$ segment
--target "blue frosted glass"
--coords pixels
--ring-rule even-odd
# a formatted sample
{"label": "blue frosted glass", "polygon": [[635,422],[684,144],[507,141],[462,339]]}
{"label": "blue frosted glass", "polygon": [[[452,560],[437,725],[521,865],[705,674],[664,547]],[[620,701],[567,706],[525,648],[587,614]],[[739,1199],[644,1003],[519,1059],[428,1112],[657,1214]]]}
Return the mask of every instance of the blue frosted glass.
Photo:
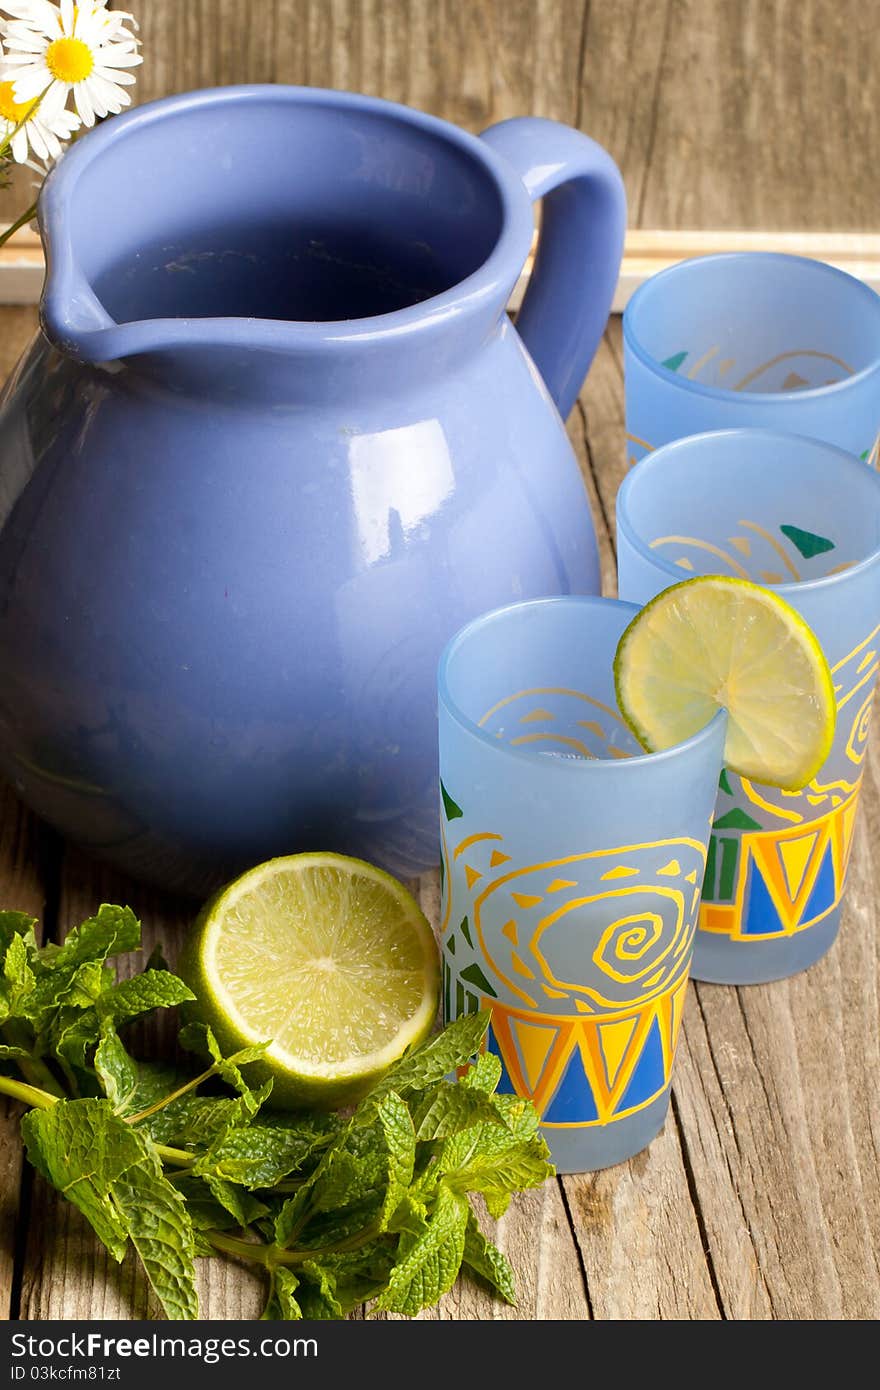
{"label": "blue frosted glass", "polygon": [[705,864],[710,815],[720,772],[726,717],[723,713],[691,741],[656,755],[644,755],[621,720],[614,691],[613,658],[620,637],[637,609],[611,599],[565,598],[533,601],[491,613],[464,628],[446,649],[440,667],[441,831],[444,885],[442,916],[444,1012],[447,1019],[490,1006],[493,1014],[487,1045],[503,1062],[501,1089],[533,1097],[554,1159],[561,1171],[589,1171],[623,1160],[649,1143],[664,1121]]}
{"label": "blue frosted glass", "polygon": [[650,279],[634,294],[624,314],[627,456],[630,463],[673,439],[715,429],[751,426],[791,431],[833,443],[877,466],[880,424],[880,297],[860,281],[823,263],[792,256],[764,253],[741,253],[688,260]]}
{"label": "blue frosted glass", "polygon": [[718,792],[693,968],[695,978],[744,985],[789,976],[822,956],[837,936],[880,655],[880,477],[844,451],[812,439],[770,431],[742,429],[691,436],[656,450],[628,474],[617,498],[619,592],[625,599],[644,604],[660,591],[695,574],[734,575],[776,588],[814,628],[831,666],[837,701],[837,725],[833,750],[824,766],[803,793],[782,792],[726,773]]}

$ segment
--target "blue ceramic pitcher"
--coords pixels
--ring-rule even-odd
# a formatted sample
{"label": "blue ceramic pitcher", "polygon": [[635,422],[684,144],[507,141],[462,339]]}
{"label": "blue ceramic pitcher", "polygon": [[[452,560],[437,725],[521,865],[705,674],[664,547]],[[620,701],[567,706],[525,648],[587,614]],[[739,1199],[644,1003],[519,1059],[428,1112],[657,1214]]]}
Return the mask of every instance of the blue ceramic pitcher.
{"label": "blue ceramic pitcher", "polygon": [[[507,120],[478,138],[402,106],[337,92],[269,86],[204,91],[160,102],[109,122],[76,145],[46,183],[40,214],[49,270],[42,308],[42,335],[19,366],[0,405],[0,767],[27,802],[64,833],[140,876],[197,893],[244,864],[310,846],[360,854],[405,875],[436,863],[436,665],[442,645],[468,618],[517,598],[598,590],[598,565],[589,507],[562,421],[575,399],[607,319],[622,248],[626,206],[619,172],[605,152],[582,134],[544,119]],[[515,331],[504,311],[531,245],[534,201],[545,199],[538,261]]]}

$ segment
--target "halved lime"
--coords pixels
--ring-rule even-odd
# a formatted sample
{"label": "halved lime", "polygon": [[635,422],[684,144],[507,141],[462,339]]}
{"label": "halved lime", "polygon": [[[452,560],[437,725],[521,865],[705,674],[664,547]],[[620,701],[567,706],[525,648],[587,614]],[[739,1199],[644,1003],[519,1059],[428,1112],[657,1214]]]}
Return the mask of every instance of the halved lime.
{"label": "halved lime", "polygon": [[269,1041],[265,1059],[255,1069],[274,1078],[273,1103],[328,1108],[348,1103],[367,1090],[406,1049],[420,1043],[430,1032],[439,1006],[439,956],[430,926],[411,894],[389,875],[364,862],[327,852],[277,858],[253,869],[223,890],[204,910],[189,948],[188,980],[199,1000],[199,1011],[227,1051]]}
{"label": "halved lime", "polygon": [[723,706],[729,713],[724,763],[736,774],[790,791],[802,788],[814,777],[830,754],[837,710],[831,673],[819,641],[804,619],[778,594],[742,579],[707,575],[684,581],[660,593],[631,621],[618,646],[614,666],[618,702],[622,715],[645,750],[659,751],[694,736]]}

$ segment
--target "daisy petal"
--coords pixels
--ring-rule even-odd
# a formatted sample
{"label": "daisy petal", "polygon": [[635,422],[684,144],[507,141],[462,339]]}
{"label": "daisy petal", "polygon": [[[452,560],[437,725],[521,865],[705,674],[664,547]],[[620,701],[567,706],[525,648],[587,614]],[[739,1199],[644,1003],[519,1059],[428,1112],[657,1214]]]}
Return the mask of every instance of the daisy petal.
{"label": "daisy petal", "polygon": [[89,128],[94,126],[96,117],[95,112],[88,89],[88,82],[80,82],[73,89],[75,105],[84,125]]}

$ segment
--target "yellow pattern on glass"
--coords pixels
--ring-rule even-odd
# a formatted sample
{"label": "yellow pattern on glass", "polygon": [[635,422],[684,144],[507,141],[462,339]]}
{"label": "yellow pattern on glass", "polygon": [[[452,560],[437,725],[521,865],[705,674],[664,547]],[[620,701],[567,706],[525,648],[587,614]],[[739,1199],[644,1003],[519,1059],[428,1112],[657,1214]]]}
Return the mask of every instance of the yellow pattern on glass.
{"label": "yellow pattern on glass", "polygon": [[573,748],[581,756],[588,758],[594,758],[595,756],[583,741],[571,736],[543,732],[518,736],[509,740],[511,746],[518,746],[545,741],[557,743]]}
{"label": "yellow pattern on glass", "polygon": [[546,892],[550,894],[577,886],[576,882],[572,880],[557,878],[552,881],[547,887]]}
{"label": "yellow pattern on glass", "polygon": [[553,720],[554,716],[552,712],[544,709],[536,709],[524,715],[520,719],[520,723],[528,723],[543,720]]}
{"label": "yellow pattern on glass", "polygon": [[666,876],[677,877],[681,876],[681,867],[677,859],[672,859],[668,863],[657,870],[657,873],[662,876]]}
{"label": "yellow pattern on glass", "polygon": [[[858,782],[853,793],[825,814],[810,821],[807,833],[802,825],[786,829],[746,833],[742,835],[735,896],[732,904],[703,903],[700,908],[700,928],[740,942],[759,939],[742,931],[746,889],[753,864],[761,875],[780,922],[778,932],[761,934],[759,940],[772,940],[794,935],[827,916],[841,902],[852,845],[859,788]],[[830,852],[834,887],[833,898],[818,915],[807,917],[806,908]]]}
{"label": "yellow pattern on glass", "polygon": [[830,353],[813,349],[797,349],[783,352],[769,359],[751,371],[736,385],[732,389],[738,392],[744,390],[760,376],[773,367],[792,358],[805,357],[825,360],[831,362],[840,367],[849,375],[854,375],[854,368],[840,358]]}
{"label": "yellow pattern on glass", "polygon": [[[751,530],[767,542],[779,557],[791,576],[796,581],[800,581],[801,576],[796,566],[787,554],[778,540],[765,528],[757,523],[746,520],[739,520],[738,525]],[[781,579],[773,582],[781,582]]]}
{"label": "yellow pattern on glass", "polygon": [[500,834],[488,832],[482,832],[473,834],[468,836],[457,845],[454,852],[454,858],[456,859],[466,850],[475,844],[486,840],[501,841],[503,837]]}
{"label": "yellow pattern on glass", "polygon": [[512,892],[511,896],[514,902],[520,907],[524,909],[528,909],[541,903],[544,899],[539,896],[529,895]]}
{"label": "yellow pattern on glass", "polygon": [[[586,1129],[627,1118],[653,1103],[668,1087],[681,1023],[687,984],[685,976],[657,998],[627,1008],[591,1016],[545,1014],[538,1017],[490,999],[481,999],[482,1006],[492,1010],[492,1033],[515,1093],[531,1099],[546,1129]],[[595,1117],[585,1121],[552,1122],[544,1117],[575,1054],[583,1069],[585,1087],[589,1087]],[[663,1064],[658,1087],[633,1105],[624,1106],[627,1091],[649,1042],[659,1036]]]}
{"label": "yellow pattern on glass", "polygon": [[687,374],[688,378],[692,380],[696,378],[701,369],[719,353],[720,347],[716,345],[711,347],[699,357],[689,370]]}
{"label": "yellow pattern on glass", "polygon": [[634,867],[630,867],[623,865],[618,865],[608,871],[600,876],[602,881],[610,881],[622,878],[636,876],[639,874],[639,869]]}
{"label": "yellow pattern on glass", "polygon": [[667,544],[684,545],[690,545],[712,554],[731,568],[736,575],[746,580],[750,578],[748,571],[722,549],[713,543],[697,538],[680,535],[671,535],[657,538],[650,543],[650,548],[655,549]]}
{"label": "yellow pattern on glass", "polygon": [[[519,957],[533,962],[541,981],[541,989],[551,997],[580,998],[596,1011],[620,1006],[620,999],[593,984],[571,981],[554,967],[548,955],[548,941],[554,958],[558,954],[557,931],[567,935],[567,926],[556,928],[573,910],[598,903],[624,910],[606,926],[596,952],[595,967],[613,984],[636,990],[643,981],[652,980],[651,994],[660,994],[681,973],[695,922],[699,887],[689,890],[687,911],[682,891],[668,880],[661,884],[656,867],[650,870],[650,880],[619,884],[617,870],[630,871],[629,877],[638,877],[642,871],[618,860],[648,850],[679,851],[659,863],[669,869],[676,863],[683,883],[682,862],[688,869],[694,884],[701,878],[706,854],[701,842],[685,839],[597,851],[508,871],[481,890],[473,905],[473,924],[479,940],[484,963],[509,990],[529,1008],[537,1008],[536,998],[522,987],[522,976],[508,956],[506,966],[487,940],[483,920],[488,899],[503,886],[520,911],[516,921]],[[560,879],[559,869],[571,871],[580,864],[592,879],[614,884],[601,892],[580,892],[547,914],[543,907],[549,887]],[[528,893],[513,887],[527,875],[539,886],[541,874],[547,875],[541,892]],[[610,859],[619,861],[602,874],[601,863]],[[565,884],[577,889],[578,879],[566,876]],[[692,869],[694,853],[698,856],[700,869]]]}
{"label": "yellow pattern on glass", "polygon": [[518,974],[527,979],[532,980],[535,978],[534,972],[526,964],[518,954],[514,951],[511,956],[513,968]]}

